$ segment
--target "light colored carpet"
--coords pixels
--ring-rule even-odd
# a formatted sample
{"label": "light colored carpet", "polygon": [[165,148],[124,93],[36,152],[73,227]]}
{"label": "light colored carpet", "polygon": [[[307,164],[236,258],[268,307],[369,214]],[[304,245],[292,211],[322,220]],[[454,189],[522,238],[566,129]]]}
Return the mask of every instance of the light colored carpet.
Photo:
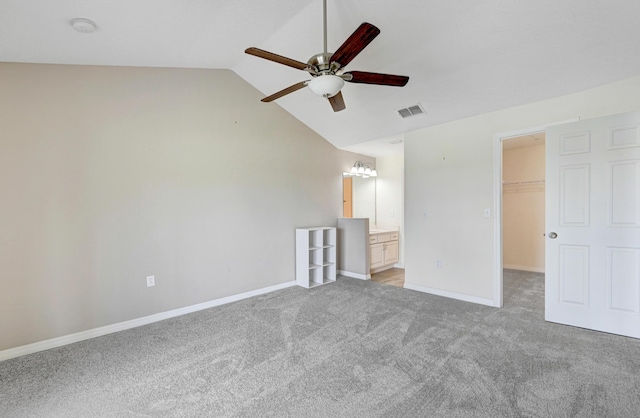
{"label": "light colored carpet", "polygon": [[498,309],[432,296],[391,286],[344,278],[333,284],[309,290],[296,287],[99,338],[0,363],[0,416],[7,417],[499,417],[637,417],[640,410],[640,341],[628,338],[547,323],[543,319],[543,276],[538,274],[507,271],[505,282],[505,308]]}

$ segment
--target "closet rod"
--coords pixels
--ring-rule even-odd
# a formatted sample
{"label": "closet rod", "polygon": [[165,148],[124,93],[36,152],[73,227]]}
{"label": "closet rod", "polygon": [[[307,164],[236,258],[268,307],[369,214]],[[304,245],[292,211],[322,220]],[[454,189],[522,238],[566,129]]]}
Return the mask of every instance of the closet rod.
{"label": "closet rod", "polygon": [[502,185],[517,185],[536,184],[544,184],[545,182],[545,180],[533,180],[529,181],[523,181],[515,182],[503,181]]}

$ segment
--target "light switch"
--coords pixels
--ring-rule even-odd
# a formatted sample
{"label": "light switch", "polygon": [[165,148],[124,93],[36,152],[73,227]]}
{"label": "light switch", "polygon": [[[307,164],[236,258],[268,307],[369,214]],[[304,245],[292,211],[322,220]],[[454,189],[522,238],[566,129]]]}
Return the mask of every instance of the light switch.
{"label": "light switch", "polygon": [[484,217],[489,218],[491,217],[491,209],[489,208],[485,208],[484,211]]}

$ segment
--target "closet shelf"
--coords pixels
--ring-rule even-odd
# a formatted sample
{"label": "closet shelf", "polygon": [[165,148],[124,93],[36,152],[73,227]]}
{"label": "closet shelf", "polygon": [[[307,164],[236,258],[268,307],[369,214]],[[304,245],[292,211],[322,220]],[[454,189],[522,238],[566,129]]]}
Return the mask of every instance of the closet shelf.
{"label": "closet shelf", "polygon": [[545,180],[531,180],[529,181],[503,181],[503,193],[507,194],[514,193],[522,193],[541,192],[545,192]]}
{"label": "closet shelf", "polygon": [[546,180],[531,180],[529,181],[513,181],[515,182],[508,181],[504,181],[502,182],[503,186],[520,185],[527,185],[544,184]]}

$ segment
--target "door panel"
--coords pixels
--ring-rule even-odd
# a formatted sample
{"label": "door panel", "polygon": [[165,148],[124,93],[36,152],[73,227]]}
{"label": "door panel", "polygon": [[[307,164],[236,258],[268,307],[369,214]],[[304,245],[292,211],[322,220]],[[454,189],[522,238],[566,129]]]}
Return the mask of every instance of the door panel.
{"label": "door panel", "polygon": [[629,126],[617,127],[611,128],[609,132],[609,144],[608,148],[612,150],[615,149],[636,147],[640,146],[640,135],[639,131],[640,129],[639,125],[634,124]]}
{"label": "door panel", "polygon": [[352,218],[353,201],[352,186],[352,177],[343,177],[343,218]]}
{"label": "door panel", "polygon": [[559,263],[561,267],[559,280],[561,289],[560,296],[560,302],[583,305],[588,305],[588,280],[589,246],[561,245],[559,247],[560,252]]}
{"label": "door panel", "polygon": [[383,246],[385,245],[381,243],[379,244],[374,244],[370,245],[370,268],[375,268],[384,265],[384,251]]}
{"label": "door panel", "polygon": [[385,253],[385,264],[395,263],[398,261],[399,257],[398,246],[398,242],[396,241],[391,241],[386,244]]}
{"label": "door panel", "polygon": [[546,232],[545,320],[640,338],[640,112],[551,126],[547,131],[546,162]]}
{"label": "door panel", "polygon": [[588,226],[590,217],[590,184],[589,180],[590,176],[590,164],[560,166],[560,217],[562,226]]}
{"label": "door panel", "polygon": [[609,225],[620,227],[640,227],[640,160],[632,160],[630,161],[621,161],[609,163],[609,167],[608,186],[610,191],[608,198]]}
{"label": "door panel", "polygon": [[568,155],[573,154],[586,153],[590,152],[590,134],[589,130],[584,132],[574,132],[560,137],[560,155]]}
{"label": "door panel", "polygon": [[609,299],[609,309],[638,314],[640,313],[640,300],[636,297],[640,292],[640,249],[608,248],[607,276]]}

